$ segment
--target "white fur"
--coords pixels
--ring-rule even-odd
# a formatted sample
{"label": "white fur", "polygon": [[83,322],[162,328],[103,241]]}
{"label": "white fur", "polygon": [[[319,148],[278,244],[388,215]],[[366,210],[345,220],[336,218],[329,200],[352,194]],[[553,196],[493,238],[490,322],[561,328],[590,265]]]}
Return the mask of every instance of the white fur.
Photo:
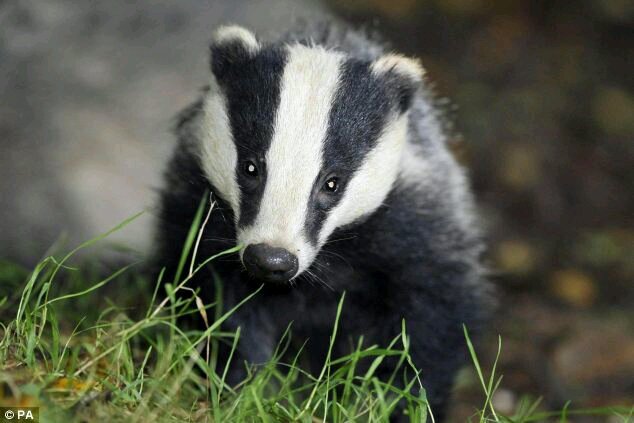
{"label": "white fur", "polygon": [[386,125],[373,150],[369,152],[360,168],[356,172],[347,187],[343,197],[335,209],[331,212],[320,233],[319,242],[322,246],[336,228],[349,224],[361,217],[371,213],[381,206],[397,178],[404,145],[407,137],[407,127],[408,119],[406,113]]}
{"label": "white fur", "polygon": [[226,26],[222,26],[215,31],[213,38],[213,43],[217,45],[221,45],[224,43],[239,41],[249,51],[253,54],[257,52],[260,48],[260,46],[254,34],[248,30],[240,26],[234,25],[230,25]]}
{"label": "white fur", "polygon": [[200,152],[202,167],[208,179],[219,192],[212,193],[226,200],[235,212],[236,222],[240,214],[240,190],[236,179],[237,151],[232,136],[225,98],[216,83],[212,80],[209,93],[206,97],[203,106],[204,114],[198,138],[200,139]]}
{"label": "white fur", "polygon": [[410,58],[397,54],[392,53],[381,57],[372,64],[372,71],[376,74],[381,75],[393,71],[416,82],[421,82],[424,75],[424,69],[418,60]]}
{"label": "white fur", "polygon": [[308,205],[314,183],[320,171],[322,163],[321,152],[328,127],[329,114],[338,85],[340,69],[343,57],[340,53],[298,45],[288,46],[288,60],[282,77],[281,96],[276,118],[273,138],[266,157],[267,169],[267,180],[258,215],[254,224],[238,232],[238,241],[243,245],[262,242],[286,249],[298,256],[299,274],[310,265],[317,252],[306,239],[304,228]]}
{"label": "white fur", "polygon": [[409,142],[407,142],[404,147],[399,166],[399,173],[398,184],[411,189],[416,189],[419,187],[424,187],[429,180],[433,178],[433,172],[428,161],[423,158],[423,153],[420,147]]}
{"label": "white fur", "polygon": [[474,221],[475,211],[469,206],[470,202],[465,202],[464,197],[470,195],[467,178],[463,169],[458,167],[454,170],[450,163],[454,160],[448,149],[444,148],[445,137],[436,121],[437,117],[425,108],[425,115],[416,120],[417,124],[424,127],[421,132],[426,131],[434,142],[442,144],[424,151],[421,145],[406,143],[399,167],[399,174],[396,184],[403,188],[419,192],[418,201],[423,202],[418,206],[424,209],[424,204],[428,195],[435,195],[438,191],[441,186],[444,194],[454,198],[446,204],[462,204],[461,207],[454,207],[445,212],[453,215],[456,223],[466,230],[479,226]]}

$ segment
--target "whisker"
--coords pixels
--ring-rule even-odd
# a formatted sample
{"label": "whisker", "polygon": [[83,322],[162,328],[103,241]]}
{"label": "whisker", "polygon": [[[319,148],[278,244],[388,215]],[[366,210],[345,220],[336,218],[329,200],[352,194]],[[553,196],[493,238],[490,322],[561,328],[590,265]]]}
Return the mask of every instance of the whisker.
{"label": "whisker", "polygon": [[226,262],[237,263],[241,263],[241,261],[240,259],[222,258],[218,258],[218,261]]}
{"label": "whisker", "polygon": [[334,290],[335,289],[322,279],[320,278],[314,273],[307,269],[305,272],[309,275],[316,279],[315,280],[331,290],[334,291]]}
{"label": "whisker", "polygon": [[206,237],[201,240],[206,241],[218,241],[231,242],[235,242],[235,239],[218,237]]}
{"label": "whisker", "polygon": [[[338,259],[342,261],[347,265],[350,270],[353,270],[354,268],[352,265],[345,257],[338,253],[331,251],[323,249],[319,252],[318,257],[323,254],[325,256],[331,256]],[[315,263],[318,263],[318,260],[316,258]],[[328,268],[326,268],[330,271],[332,271],[332,269]]]}
{"label": "whisker", "polygon": [[338,238],[326,241],[324,244],[325,245],[331,244],[337,242],[354,239],[358,237],[358,234],[353,234],[351,235],[346,237]]}
{"label": "whisker", "polygon": [[306,272],[300,273],[302,274],[297,275],[290,279],[290,281],[296,282],[297,281],[304,280],[310,283],[310,279],[307,277],[309,276]]}

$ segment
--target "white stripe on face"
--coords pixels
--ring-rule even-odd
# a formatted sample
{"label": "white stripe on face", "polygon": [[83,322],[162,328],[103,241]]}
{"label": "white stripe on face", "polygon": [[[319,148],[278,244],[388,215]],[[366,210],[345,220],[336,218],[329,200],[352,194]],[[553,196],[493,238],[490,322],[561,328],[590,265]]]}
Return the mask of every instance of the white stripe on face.
{"label": "white stripe on face", "polygon": [[310,265],[318,251],[306,240],[305,227],[307,209],[315,181],[321,169],[323,144],[327,131],[331,106],[337,90],[340,68],[344,58],[342,54],[319,48],[294,45],[288,47],[287,63],[282,77],[280,101],[276,116],[272,141],[266,156],[267,177],[258,215],[253,225],[239,230],[238,239],[242,245],[262,243],[286,249],[297,256],[299,261],[299,274]]}
{"label": "white stripe on face", "polygon": [[399,165],[407,135],[408,114],[406,113],[391,120],[385,126],[373,150],[368,153],[361,166],[355,173],[348,185],[340,202],[330,213],[319,234],[319,246],[323,245],[335,229],[353,222],[358,219],[375,211],[383,202],[390,191],[398,175]]}
{"label": "white stripe on face", "polygon": [[237,164],[237,151],[232,136],[225,98],[217,84],[212,80],[209,93],[206,97],[203,108],[204,112],[199,139],[201,139],[200,148],[201,162],[205,173],[214,187],[221,192],[216,193],[230,205],[236,217],[236,223],[240,213],[240,193],[238,184],[236,180],[235,171]]}

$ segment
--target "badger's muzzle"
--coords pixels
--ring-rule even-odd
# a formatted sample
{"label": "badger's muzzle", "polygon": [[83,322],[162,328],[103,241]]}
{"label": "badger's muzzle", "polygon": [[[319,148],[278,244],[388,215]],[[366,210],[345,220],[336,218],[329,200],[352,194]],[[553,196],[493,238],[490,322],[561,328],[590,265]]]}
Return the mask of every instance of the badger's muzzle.
{"label": "badger's muzzle", "polygon": [[279,283],[288,281],[296,275],[298,271],[298,258],[287,250],[283,248],[272,247],[266,244],[261,243],[259,244],[249,245],[245,250],[243,256],[243,262],[245,267],[250,274],[256,278],[263,281]]}

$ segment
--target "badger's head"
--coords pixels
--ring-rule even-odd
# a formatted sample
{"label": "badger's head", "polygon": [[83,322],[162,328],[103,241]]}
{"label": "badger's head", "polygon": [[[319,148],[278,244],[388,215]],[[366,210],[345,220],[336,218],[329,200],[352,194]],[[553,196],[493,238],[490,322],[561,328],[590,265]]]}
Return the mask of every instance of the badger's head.
{"label": "badger's head", "polygon": [[417,61],[390,53],[373,61],[358,60],[338,51],[300,44],[262,46],[250,31],[240,27],[231,26],[218,29],[211,46],[212,85],[204,101],[204,116],[199,137],[202,167],[216,192],[234,211],[238,243],[244,246],[241,259],[248,272],[262,281],[281,282],[290,280],[309,268],[321,248],[335,229],[352,223],[375,211],[383,202],[394,184],[407,135],[407,113],[423,72]]}

